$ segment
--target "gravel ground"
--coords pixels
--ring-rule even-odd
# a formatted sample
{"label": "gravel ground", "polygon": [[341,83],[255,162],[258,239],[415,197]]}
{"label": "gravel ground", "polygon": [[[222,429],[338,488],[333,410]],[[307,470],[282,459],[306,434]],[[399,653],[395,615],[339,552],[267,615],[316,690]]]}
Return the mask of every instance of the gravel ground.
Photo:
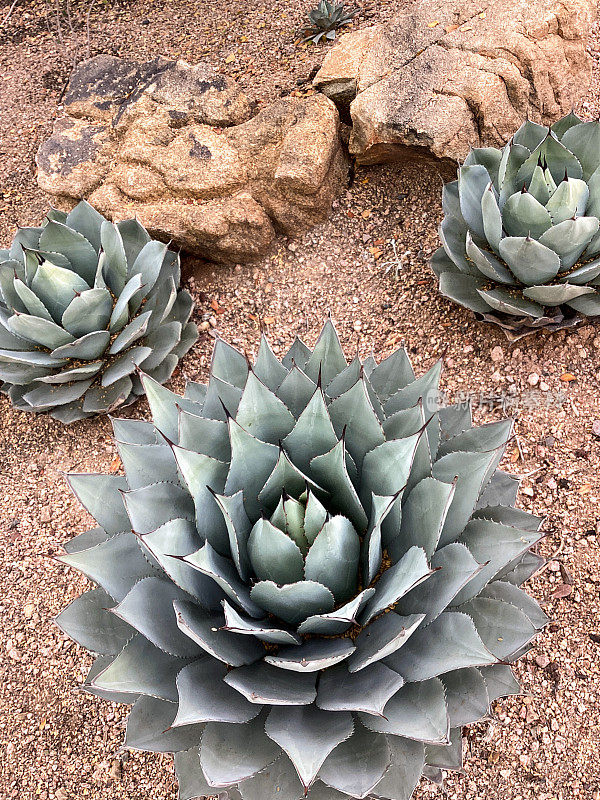
{"label": "gravel ground", "polygon": [[[326,313],[331,311],[348,354],[376,352],[382,358],[404,341],[420,374],[441,356],[445,363],[443,385],[451,398],[472,395],[478,421],[485,422],[515,413],[517,437],[507,453],[505,468],[523,477],[520,506],[548,517],[541,552],[550,559],[547,569],[530,582],[529,589],[553,620],[516,671],[528,695],[496,702],[491,720],[471,728],[466,735],[465,775],[449,775],[444,791],[423,780],[416,799],[443,796],[457,800],[600,799],[600,439],[593,436],[592,423],[600,417],[600,329],[591,325],[550,337],[540,334],[510,346],[498,330],[473,322],[469,315],[440,299],[426,261],[436,246],[441,179],[434,168],[406,165],[358,170],[354,185],[338,199],[329,221],[295,242],[279,241],[269,256],[255,264],[225,268],[184,261],[197,303],[196,319],[204,331],[172,383],[179,390],[187,377],[204,380],[216,331],[250,354],[257,350],[261,327],[268,332],[276,352],[283,352],[298,332],[312,345]],[[23,800],[167,799],[177,796],[170,757],[120,752],[127,709],[89,697],[78,690],[91,658],[51,625],[50,619],[85,587],[85,579],[51,560],[62,544],[91,523],[64,485],[63,472],[119,470],[108,420],[86,421],[67,428],[48,419],[14,412],[3,397],[0,401],[0,475],[2,479],[0,559],[0,797]],[[264,102],[295,88],[322,59],[323,49],[296,49],[290,40],[307,4],[289,0],[273,5],[254,0],[225,10],[210,2],[176,2],[168,4],[149,2],[106,6],[91,15],[91,50],[150,57],[159,53],[209,61],[242,82],[250,95]],[[77,37],[63,32],[65,47],[46,31],[43,6],[19,2],[12,13],[0,49],[0,245],[9,242],[16,224],[38,221],[47,205],[34,183],[32,156],[51,126],[70,67],[65,55]],[[597,30],[589,41],[596,67],[594,87],[581,111],[597,117],[600,104]],[[386,17],[393,3],[364,4],[359,25]],[[146,416],[149,410],[142,400],[127,415]],[[385,262],[394,259],[393,239],[401,269],[385,269]],[[0,8],[0,22],[11,8],[7,1]]]}

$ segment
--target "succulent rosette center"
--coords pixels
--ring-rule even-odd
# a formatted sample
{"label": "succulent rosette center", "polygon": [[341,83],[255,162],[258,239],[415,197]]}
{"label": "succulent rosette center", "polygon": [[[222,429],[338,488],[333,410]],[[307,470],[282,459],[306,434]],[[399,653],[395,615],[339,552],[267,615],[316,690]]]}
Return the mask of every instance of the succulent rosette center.
{"label": "succulent rosette center", "polygon": [[280,363],[264,338],[253,366],[223,340],[216,343],[208,385],[190,383],[183,398],[143,377],[153,422],[114,420],[115,433],[126,476],[71,475],[71,486],[101,526],[71,541],[62,560],[86,573],[99,586],[74,602],[58,617],[59,626],[99,656],[87,681],[88,691],[134,704],[127,726],[126,745],[138,749],[175,752],[181,798],[238,791],[244,800],[357,797],[408,798],[422,773],[434,777],[440,769],[461,767],[461,726],[484,716],[495,697],[519,691],[508,664],[523,652],[546,619],[536,603],[517,587],[540,565],[530,549],[539,539],[539,519],[513,508],[518,482],[497,468],[512,427],[508,420],[473,429],[468,406],[438,407],[439,364],[417,379],[403,349],[378,364],[371,358],[347,363],[333,325],[328,321],[312,351],[298,339]]}

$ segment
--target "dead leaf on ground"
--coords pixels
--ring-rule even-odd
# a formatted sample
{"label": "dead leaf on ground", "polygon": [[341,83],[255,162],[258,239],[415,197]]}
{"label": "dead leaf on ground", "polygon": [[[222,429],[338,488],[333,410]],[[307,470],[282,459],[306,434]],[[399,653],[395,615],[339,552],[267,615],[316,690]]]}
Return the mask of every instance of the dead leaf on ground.
{"label": "dead leaf on ground", "polygon": [[558,586],[552,593],[552,597],[559,599],[565,598],[571,594],[573,590],[573,586],[569,584],[563,583]]}

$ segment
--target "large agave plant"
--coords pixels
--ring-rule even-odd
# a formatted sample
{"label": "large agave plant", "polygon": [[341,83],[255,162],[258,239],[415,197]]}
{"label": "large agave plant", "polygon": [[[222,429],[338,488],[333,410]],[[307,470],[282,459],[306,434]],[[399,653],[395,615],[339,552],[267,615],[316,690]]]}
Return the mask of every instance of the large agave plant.
{"label": "large agave plant", "polygon": [[511,338],[517,338],[544,326],[552,330],[573,325],[583,317],[600,315],[600,122],[584,122],[571,113],[549,128],[527,121],[502,150],[491,147],[473,149],[458,173],[458,180],[446,185],[443,192],[444,219],[439,232],[443,245],[434,255],[431,265],[438,276],[441,294],[474,311],[480,318],[500,324]]}
{"label": "large agave plant", "polygon": [[180,279],[179,256],[161,242],[152,240],[145,229],[134,219],[111,224],[83,200],[68,214],[51,209],[42,227],[20,228],[9,250],[0,250],[0,387],[19,410],[49,412],[52,417],[67,423],[100,413],[105,413],[134,401],[144,390],[135,370],[139,367],[161,384],[170,377],[178,361],[197,340],[197,328],[189,319],[194,305],[188,292],[178,290]]}
{"label": "large agave plant", "polygon": [[208,386],[190,383],[182,398],[143,376],[153,422],[114,420],[115,433],[126,476],[71,474],[69,484],[100,526],[71,540],[61,561],[86,573],[98,586],[68,605],[57,619],[60,628],[97,655],[86,689],[107,699],[133,703],[124,744],[133,749],[174,752],[181,800],[226,791],[245,800],[335,800],[348,796],[408,800],[422,773],[436,778],[441,769],[461,766],[461,727],[485,716],[493,699],[520,691],[508,664],[522,654],[547,619],[533,599],[517,588],[540,564],[530,549],[540,538],[540,519],[513,508],[518,481],[496,469],[512,427],[508,420],[473,429],[468,406],[436,407],[439,364],[416,380],[405,350],[399,350],[377,366],[372,358],[347,364],[334,329],[328,321],[313,351],[297,339],[281,363],[263,339],[252,369],[242,354],[220,340],[216,342]]}
{"label": "large agave plant", "polygon": [[316,44],[320,42],[322,38],[329,40],[335,39],[337,29],[350,23],[357,12],[353,10],[346,9],[343,3],[331,2],[328,0],[320,0],[319,5],[308,13],[309,22],[302,31],[304,35],[303,42],[311,41]]}

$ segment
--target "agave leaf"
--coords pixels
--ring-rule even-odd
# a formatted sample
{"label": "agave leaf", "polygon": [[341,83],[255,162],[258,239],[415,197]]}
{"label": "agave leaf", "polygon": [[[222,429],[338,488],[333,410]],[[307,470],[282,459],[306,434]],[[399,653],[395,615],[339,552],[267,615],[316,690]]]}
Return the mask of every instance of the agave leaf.
{"label": "agave leaf", "polygon": [[425,552],[422,548],[413,546],[394,564],[386,570],[375,584],[375,594],[368,602],[363,612],[361,619],[362,624],[365,625],[378,614],[396,603],[408,592],[423,581],[427,580],[432,574]]}
{"label": "agave leaf", "polygon": [[490,598],[512,604],[526,615],[537,630],[541,630],[548,624],[549,619],[535,600],[513,584],[502,580],[495,580],[484,588],[478,597]]}
{"label": "agave leaf", "polygon": [[297,420],[318,386],[300,369],[294,365],[277,390],[277,395],[291,412]]}
{"label": "agave leaf", "polygon": [[28,313],[34,316],[41,317],[52,322],[52,316],[42,301],[37,296],[19,277],[15,276],[13,280],[14,289],[25,309]]}
{"label": "agave leaf", "polygon": [[394,496],[381,496],[372,494],[371,503],[371,514],[368,528],[361,545],[361,553],[363,580],[364,585],[368,586],[374,579],[380,568],[382,560],[382,541],[381,524],[394,505],[401,498]]}
{"label": "agave leaf", "polygon": [[479,164],[485,167],[493,183],[497,182],[498,173],[502,152],[495,147],[485,147],[483,148],[472,148],[463,163],[468,166]]}
{"label": "agave leaf", "polygon": [[302,580],[304,576],[303,572],[304,562],[300,549],[292,539],[266,519],[260,519],[253,527],[248,540],[248,555],[257,579],[263,581],[273,581],[279,584],[287,584]]}
{"label": "agave leaf", "polygon": [[211,374],[220,379],[236,387],[241,390],[245,386],[248,375],[248,363],[244,355],[220,338],[217,338],[213,352],[211,366]]}
{"label": "agave leaf", "polygon": [[594,281],[600,274],[600,259],[596,259],[576,269],[561,279],[564,282],[574,285],[584,285],[591,281]]}
{"label": "agave leaf", "polygon": [[515,678],[511,669],[508,665],[503,665],[499,664],[486,667],[478,668],[485,682],[490,703],[499,698],[511,695],[517,695],[522,693],[522,689]]}
{"label": "agave leaf", "polygon": [[222,629],[224,621],[223,615],[209,613],[196,604],[190,602],[182,596],[174,600],[173,605],[178,626],[190,643],[194,642],[214,658],[230,666],[240,666],[253,663],[261,658],[264,653],[264,648],[259,642],[250,637],[244,636],[235,636]]}
{"label": "agave leaf", "polygon": [[[151,348],[152,352],[142,363],[141,366],[144,370],[153,370],[157,368],[172,351],[179,358],[187,352],[187,347],[183,352],[175,351],[182,342],[182,327],[180,322],[171,322],[162,325],[147,335],[144,341],[145,345]],[[190,346],[194,344],[197,338],[197,330],[194,324],[190,323],[193,329]],[[146,333],[149,329],[149,322],[146,328]],[[143,313],[136,318],[144,317]]]}
{"label": "agave leaf", "polygon": [[116,601],[120,602],[140,579],[156,574],[155,571],[144,557],[133,533],[124,531],[91,548],[74,553],[58,556],[56,559],[82,572],[99,585]]}
{"label": "agave leaf", "polygon": [[70,473],[66,477],[71,489],[81,503],[109,536],[131,529],[131,524],[123,502],[122,492],[128,489],[126,479],[122,476],[84,473]]}
{"label": "agave leaf", "polygon": [[414,381],[415,375],[405,348],[399,348],[375,367],[369,376],[369,380],[382,405],[391,397]]}
{"label": "agave leaf", "polygon": [[70,637],[87,649],[96,653],[108,655],[115,655],[120,652],[133,634],[133,630],[126,622],[111,614],[109,610],[114,602],[104,590],[97,588],[83,594],[71,602],[54,620],[60,629]]}
{"label": "agave leaf", "polygon": [[332,711],[360,711],[378,716],[383,716],[383,710],[387,702],[400,688],[404,682],[403,677],[380,662],[376,662],[355,673],[349,672],[345,664],[339,664],[324,671],[320,677],[316,705],[322,709]]}
{"label": "agave leaf", "polygon": [[526,644],[536,635],[536,628],[526,614],[511,603],[498,599],[486,597],[476,597],[460,606],[461,611],[468,614],[472,619],[482,640],[489,650],[500,660],[510,660]]}
{"label": "agave leaf", "polygon": [[348,517],[358,531],[362,531],[366,528],[368,520],[348,473],[345,455],[345,442],[343,438],[329,452],[312,459],[310,466],[311,473],[323,488],[330,493],[332,510],[337,510]]}
{"label": "agave leaf", "polygon": [[145,228],[135,219],[129,219],[116,223],[116,226],[120,232],[127,258],[128,267],[132,266],[143,247],[151,240],[149,235]]}
{"label": "agave leaf", "polygon": [[250,594],[253,601],[266,611],[291,624],[298,624],[311,615],[326,613],[331,611],[334,606],[334,599],[332,593],[324,586],[313,581],[302,581],[281,587],[271,581],[263,581],[255,584],[252,588]]}
{"label": "agave leaf", "polygon": [[[67,257],[75,273],[82,278],[88,288],[93,284],[98,260],[97,252],[89,241],[80,233],[61,223],[49,220],[43,229],[39,237],[39,243],[34,247],[44,251],[59,253]],[[39,294],[38,289],[32,283],[32,288]]]}
{"label": "agave leaf", "polygon": [[574,112],[570,112],[569,114],[563,117],[551,126],[551,129],[558,139],[561,140],[568,129],[583,122]]}
{"label": "agave leaf", "polygon": [[197,660],[183,667],[177,677],[178,707],[176,716],[171,726],[175,728],[207,722],[213,722],[237,725],[245,723],[257,716],[260,710],[228,686],[224,681],[228,668],[219,661],[206,656],[202,656]]}
{"label": "agave leaf", "polygon": [[166,654],[138,633],[129,641],[108,667],[101,671],[92,681],[93,687],[112,692],[121,692],[147,695],[172,702],[176,702],[178,698],[176,683],[177,675],[188,662]]}
{"label": "agave leaf", "polygon": [[227,424],[222,421],[207,418],[199,416],[195,413],[188,412],[180,409],[178,415],[178,435],[176,439],[182,448],[199,452],[222,461],[229,461],[231,457],[231,451]]}
{"label": "agave leaf", "polygon": [[251,777],[276,759],[281,751],[264,732],[264,714],[244,725],[232,725],[221,723],[209,723],[203,735],[200,753],[201,766],[209,785],[217,787],[232,785]]}
{"label": "agave leaf", "polygon": [[586,217],[582,216],[575,219],[569,219],[555,225],[544,233],[540,238],[540,243],[556,252],[560,258],[561,264],[561,272],[568,270],[575,264],[594,236],[598,231],[600,223],[597,217]]}
{"label": "agave leaf", "polygon": [[528,236],[537,239],[552,226],[552,219],[546,208],[527,192],[519,191],[508,197],[502,211],[503,226],[509,236],[521,237]]}
{"label": "agave leaf", "polygon": [[302,641],[299,636],[289,631],[276,626],[269,623],[268,619],[248,619],[243,616],[225,600],[222,602],[225,618],[225,624],[224,629],[231,632],[243,635],[251,635],[262,641],[278,644],[299,645]]}
{"label": "agave leaf", "polygon": [[387,735],[387,740],[391,755],[391,765],[373,792],[374,796],[388,798],[392,800],[409,800],[421,776],[424,763],[424,748],[422,743],[397,736]]}
{"label": "agave leaf", "polygon": [[477,271],[475,267],[466,257],[465,251],[466,237],[468,229],[465,223],[461,224],[452,219],[447,217],[442,222],[438,230],[438,233],[445,253],[455,266],[457,271],[466,275],[477,275]]}
{"label": "agave leaf", "polygon": [[240,389],[220,379],[211,374],[202,408],[202,416],[221,421],[226,421],[229,415],[234,416],[237,412],[242,393]]}
{"label": "agave leaf", "polygon": [[359,613],[367,601],[375,592],[375,588],[367,588],[362,591],[352,600],[334,611],[327,613],[310,616],[298,626],[298,633],[304,634],[308,633],[329,635],[333,635],[345,632],[356,619]]}
{"label": "agave leaf", "polygon": [[0,264],[0,299],[7,308],[12,311],[23,313],[27,313],[27,308],[21,299],[15,287],[15,279],[19,279],[22,266],[18,261],[8,261]]}
{"label": "agave leaf", "polygon": [[167,245],[154,239],[145,244],[139,252],[127,276],[129,281],[135,276],[139,275],[146,294],[148,294],[154,286],[159,276],[164,259],[167,252]]}
{"label": "agave leaf", "polygon": [[15,386],[28,386],[33,380],[43,380],[48,374],[49,370],[45,367],[37,367],[24,364],[14,363],[6,363],[0,360],[0,379]]}
{"label": "agave leaf", "polygon": [[[420,432],[402,439],[389,439],[380,444],[365,455],[362,468],[361,500],[364,507],[368,508],[372,495],[376,492],[390,497],[395,495],[404,488],[409,478],[413,461],[421,434]],[[399,506],[395,505],[387,516],[386,525],[390,523],[396,530],[400,522]]]}
{"label": "agave leaf", "polygon": [[345,369],[347,364],[339,339],[337,332],[331,320],[327,318],[312,352],[309,356],[305,364],[301,367],[307,376],[315,382],[321,375],[321,385],[326,388],[334,377]]}
{"label": "agave leaf", "polygon": [[538,318],[544,316],[543,308],[537,304],[523,300],[520,296],[513,294],[501,289],[494,289],[489,291],[477,290],[480,295],[493,310],[521,317]]}
{"label": "agave leaf", "polygon": [[286,437],[294,427],[295,421],[293,416],[278,397],[272,392],[255,376],[254,372],[250,372],[240,401],[236,416],[237,423],[258,439],[274,444]]}
{"label": "agave leaf", "polygon": [[477,668],[470,667],[449,672],[440,677],[446,690],[446,699],[451,728],[461,727],[478,721],[488,714],[489,702],[485,681]]}
{"label": "agave leaf", "polygon": [[16,335],[52,350],[66,344],[74,341],[74,337],[69,333],[51,321],[43,318],[26,314],[15,314],[7,319],[8,329]]}
{"label": "agave leaf", "polygon": [[112,311],[112,298],[107,289],[96,288],[84,291],[74,297],[63,313],[61,323],[64,328],[76,337],[81,337],[94,331],[101,331],[106,328]]}
{"label": "agave leaf", "polygon": [[305,538],[308,544],[311,545],[322,528],[327,518],[327,511],[318,499],[314,493],[309,491],[304,514],[303,529]]}
{"label": "agave leaf", "polygon": [[105,669],[113,660],[113,656],[99,655],[95,659],[86,677],[85,681],[80,687],[83,692],[99,697],[110,702],[131,704],[137,700],[139,696],[130,693],[112,692],[101,689],[94,686],[93,682],[97,675]]}
{"label": "agave leaf", "polygon": [[193,413],[199,413],[199,406],[195,401],[183,398],[167,389],[151,378],[142,374],[141,378],[144,390],[146,394],[152,415],[153,423],[157,429],[163,433],[170,441],[178,441],[178,416],[180,408]]}
{"label": "agave leaf", "polygon": [[600,162],[599,151],[600,153],[600,125],[595,121],[591,122],[584,122],[571,126],[564,134],[562,138],[562,143],[564,147],[571,151],[581,164],[583,174],[582,176],[586,182],[599,166]]}
{"label": "agave leaf", "polygon": [[254,364],[253,370],[256,376],[267,388],[276,393],[280,385],[288,374],[288,371],[275,356],[265,335],[262,334],[260,344],[256,360]]}
{"label": "agave leaf", "polygon": [[568,301],[567,304],[581,314],[588,316],[595,316],[600,314],[600,293],[596,292],[594,294],[590,294]]}
{"label": "agave leaf", "polygon": [[[111,354],[118,354],[128,347],[135,341],[143,336],[146,332],[150,316],[150,312],[144,312],[133,319],[123,328],[112,343],[108,352]],[[150,353],[144,360],[146,362],[152,353],[152,348],[149,346]],[[145,365],[145,369],[149,369],[151,365]]]}
{"label": "agave leaf", "polygon": [[480,249],[473,241],[469,232],[467,232],[466,245],[466,250],[467,254],[473,261],[481,273],[486,277],[503,284],[514,285],[515,281],[513,276],[503,263],[490,253]]}
{"label": "agave leaf", "polygon": [[426,743],[448,743],[449,724],[443,684],[437,678],[403,686],[391,699],[385,707],[385,717],[377,717],[361,713],[358,716],[366,728],[378,733],[386,733],[409,738]]}
{"label": "agave leaf", "polygon": [[501,580],[509,582],[519,587],[535,574],[545,562],[544,558],[528,551],[511,563],[503,570],[502,570],[495,576],[496,580]]}
{"label": "agave leaf", "polygon": [[187,492],[181,486],[163,481],[141,487],[137,489],[124,492],[123,497],[129,519],[125,527],[140,535],[149,533],[157,529],[161,525],[176,517],[192,520],[194,516],[192,500]]}
{"label": "agave leaf", "polygon": [[386,737],[374,733],[357,723],[353,735],[333,750],[323,764],[319,772],[319,777],[324,783],[341,792],[350,793],[355,797],[365,798],[379,782],[390,764],[391,756]]}
{"label": "agave leaf", "polygon": [[410,637],[405,646],[388,658],[385,663],[404,677],[406,681],[425,681],[452,670],[466,667],[487,665],[497,663],[498,659],[487,649],[470,617],[465,613],[455,611],[443,613],[427,626],[419,630]]}
{"label": "agave leaf", "polygon": [[283,449],[279,453],[278,459],[276,464],[258,495],[260,506],[268,512],[274,511],[283,492],[296,498],[308,487],[312,492],[316,491],[323,495],[323,490],[296,468]]}
{"label": "agave leaf", "polygon": [[545,139],[548,135],[548,128],[546,126],[526,120],[521,126],[515,134],[513,138],[514,143],[524,147],[531,151],[535,150]]}
{"label": "agave leaf", "polygon": [[[443,185],[442,192],[442,206],[444,215],[453,217],[462,224],[465,224],[460,208],[460,202],[458,186],[458,180],[454,180]],[[468,155],[465,164],[469,159]],[[468,166],[472,165],[469,162]]]}
{"label": "agave leaf", "polygon": [[351,673],[359,672],[372,664],[388,657],[403,647],[419,626],[424,618],[423,614],[401,616],[391,611],[382,615],[361,631],[355,641],[356,650],[348,660],[348,668]]}
{"label": "agave leaf", "polygon": [[546,180],[546,172],[538,162],[533,172],[528,188],[529,193],[533,195],[538,202],[545,206],[550,198],[550,189]]}
{"label": "agave leaf", "polygon": [[258,495],[276,466],[280,453],[279,448],[275,445],[264,442],[251,435],[234,420],[229,419],[229,435],[231,446],[231,459],[225,487],[225,494],[231,495],[243,489],[247,513],[250,518],[257,518],[261,512],[261,506],[258,500]]}
{"label": "agave leaf", "polygon": [[231,496],[227,496],[214,493],[213,495],[223,515],[229,539],[229,551],[238,572],[243,581],[247,581],[249,576],[249,562],[247,549],[248,539],[252,526],[244,507],[242,490]]}
{"label": "agave leaf", "polygon": [[431,558],[437,547],[449,509],[454,497],[455,485],[432,477],[427,477],[420,482],[408,495],[403,507],[400,534],[392,543],[391,547],[392,557],[396,560],[413,546],[421,547],[425,552],[427,557]]}
{"label": "agave leaf", "polygon": [[105,257],[103,275],[107,285],[117,298],[122,292],[127,281],[127,259],[121,235],[117,226],[106,220],[102,223],[100,232],[101,244]]}
{"label": "agave leaf", "polygon": [[88,240],[96,252],[99,253],[101,246],[101,227],[104,221],[104,217],[85,200],[81,200],[67,215],[64,224],[73,230],[81,234],[84,238]]}
{"label": "agave leaf", "polygon": [[185,562],[209,577],[222,589],[224,593],[251,616],[257,619],[263,616],[261,609],[250,598],[248,587],[241,581],[233,563],[227,558],[220,556],[207,541],[201,549],[184,557]]}
{"label": "agave leaf", "polygon": [[500,254],[520,281],[528,285],[534,285],[538,283],[545,283],[556,276],[560,268],[560,259],[554,250],[533,239],[526,237],[505,237],[500,244]]}
{"label": "agave leaf", "polygon": [[465,164],[458,170],[458,189],[460,201],[460,207],[462,215],[469,228],[481,239],[485,239],[482,210],[482,198],[489,185],[490,176],[485,166],[478,164],[469,166]]}
{"label": "agave leaf", "polygon": [[147,696],[141,696],[133,706],[128,717],[125,740],[125,746],[135,750],[155,752],[176,752],[180,750],[186,750],[200,742],[204,725],[191,725],[184,728],[174,728],[171,724],[177,710],[177,704]]}
{"label": "agave leaf", "polygon": [[108,331],[94,331],[66,344],[54,349],[51,355],[56,359],[60,359],[67,358],[75,360],[93,360],[102,356],[106,349],[110,340],[110,335]]}
{"label": "agave leaf", "polygon": [[507,506],[511,506],[515,504],[520,483],[519,479],[501,470],[496,470],[491,479],[478,498],[476,505],[476,509],[484,508],[490,505],[496,505],[501,504]]}
{"label": "agave leaf", "polygon": [[301,706],[290,708],[273,707],[270,712],[265,727],[266,734],[285,751],[294,765],[306,791],[314,781],[324,761],[332,750],[352,735],[353,723],[351,714],[343,712],[331,713],[312,706]]}
{"label": "agave leaf", "polygon": [[280,757],[266,769],[239,784],[239,790],[243,800],[298,800],[303,794],[303,789],[295,769],[287,755],[281,753]]}
{"label": "agave leaf", "polygon": [[557,285],[537,286],[529,287],[522,292],[524,296],[541,304],[549,306],[558,306],[569,301],[588,294],[594,294],[593,287],[577,286],[567,283],[562,283]]}
{"label": "agave leaf", "polygon": [[301,370],[303,370],[312,352],[300,339],[296,336],[291,346],[282,359],[282,363],[285,368],[291,371],[294,365]]}
{"label": "agave leaf", "polygon": [[192,748],[174,753],[174,764],[176,776],[179,788],[178,793],[178,800],[195,800],[195,798],[203,796],[207,797],[211,795],[212,789],[206,781],[200,766],[199,753],[198,747],[192,747]]}
{"label": "agave leaf", "polygon": [[399,600],[396,611],[403,614],[425,613],[424,626],[428,624],[438,617],[451,602],[458,592],[480,569],[480,564],[475,560],[466,546],[458,543],[452,543],[435,552],[431,559],[431,567],[435,571],[424,584],[420,584]]}
{"label": "agave leaf", "polygon": [[555,225],[568,219],[581,216],[585,213],[590,193],[588,186],[585,181],[572,178],[568,178],[567,180],[563,180],[546,203],[546,208],[551,215],[554,226]]}
{"label": "agave leaf", "polygon": [[132,381],[129,375],[125,375],[113,382],[107,387],[96,385],[89,389],[86,393],[83,402],[83,412],[98,412],[100,413],[110,412],[127,401],[132,391],[133,386]]}
{"label": "agave leaf", "polygon": [[361,362],[357,355],[348,365],[331,380],[327,387],[327,396],[332,399],[338,397],[352,387],[361,377]]}
{"label": "agave leaf", "polygon": [[290,670],[283,670],[263,662],[258,662],[251,665],[240,667],[230,671],[224,679],[226,683],[233,687],[252,703],[259,704],[290,706],[311,704],[316,696],[316,673],[298,673],[290,674]]}
{"label": "agave leaf", "polygon": [[296,422],[293,428],[283,440],[283,445],[296,466],[303,472],[307,472],[312,458],[327,452],[337,444],[338,440],[333,427],[322,390],[317,389]]}
{"label": "agave leaf", "polygon": [[488,304],[483,300],[478,291],[488,285],[484,279],[469,275],[460,275],[449,272],[443,272],[440,277],[439,286],[440,291],[444,296],[469,309],[477,313],[486,313],[490,310]]}
{"label": "agave leaf", "polygon": [[276,654],[264,656],[266,662],[281,669],[300,673],[313,672],[328,668],[346,659],[354,652],[355,648],[351,641],[347,639],[312,639],[297,647],[288,647],[280,649]]}
{"label": "agave leaf", "polygon": [[[337,603],[347,602],[356,593],[357,569],[360,552],[360,540],[350,521],[342,516],[334,516],[324,525],[311,546],[305,560],[304,575],[307,580],[313,580],[322,584],[331,590]],[[292,581],[279,580],[282,583]],[[271,574],[266,578],[274,578]]]}
{"label": "agave leaf", "polygon": [[80,380],[72,383],[62,384],[44,384],[30,391],[23,395],[23,399],[34,408],[41,410],[70,403],[80,398],[88,390],[92,383],[92,380]]}
{"label": "agave leaf", "polygon": [[430,744],[425,746],[425,764],[423,772],[424,776],[437,782],[436,778],[431,775],[432,770],[439,771],[440,782],[443,782],[443,774],[440,770],[452,770],[457,772],[461,772],[463,763],[462,752],[463,745],[461,728],[453,727],[451,722],[451,728],[449,732],[450,743],[447,745],[432,745]]}
{"label": "agave leaf", "polygon": [[340,438],[345,429],[345,445],[359,468],[366,453],[385,442],[385,436],[368,394],[365,380],[360,380],[346,392],[333,400],[329,407],[329,414],[336,433]]}

